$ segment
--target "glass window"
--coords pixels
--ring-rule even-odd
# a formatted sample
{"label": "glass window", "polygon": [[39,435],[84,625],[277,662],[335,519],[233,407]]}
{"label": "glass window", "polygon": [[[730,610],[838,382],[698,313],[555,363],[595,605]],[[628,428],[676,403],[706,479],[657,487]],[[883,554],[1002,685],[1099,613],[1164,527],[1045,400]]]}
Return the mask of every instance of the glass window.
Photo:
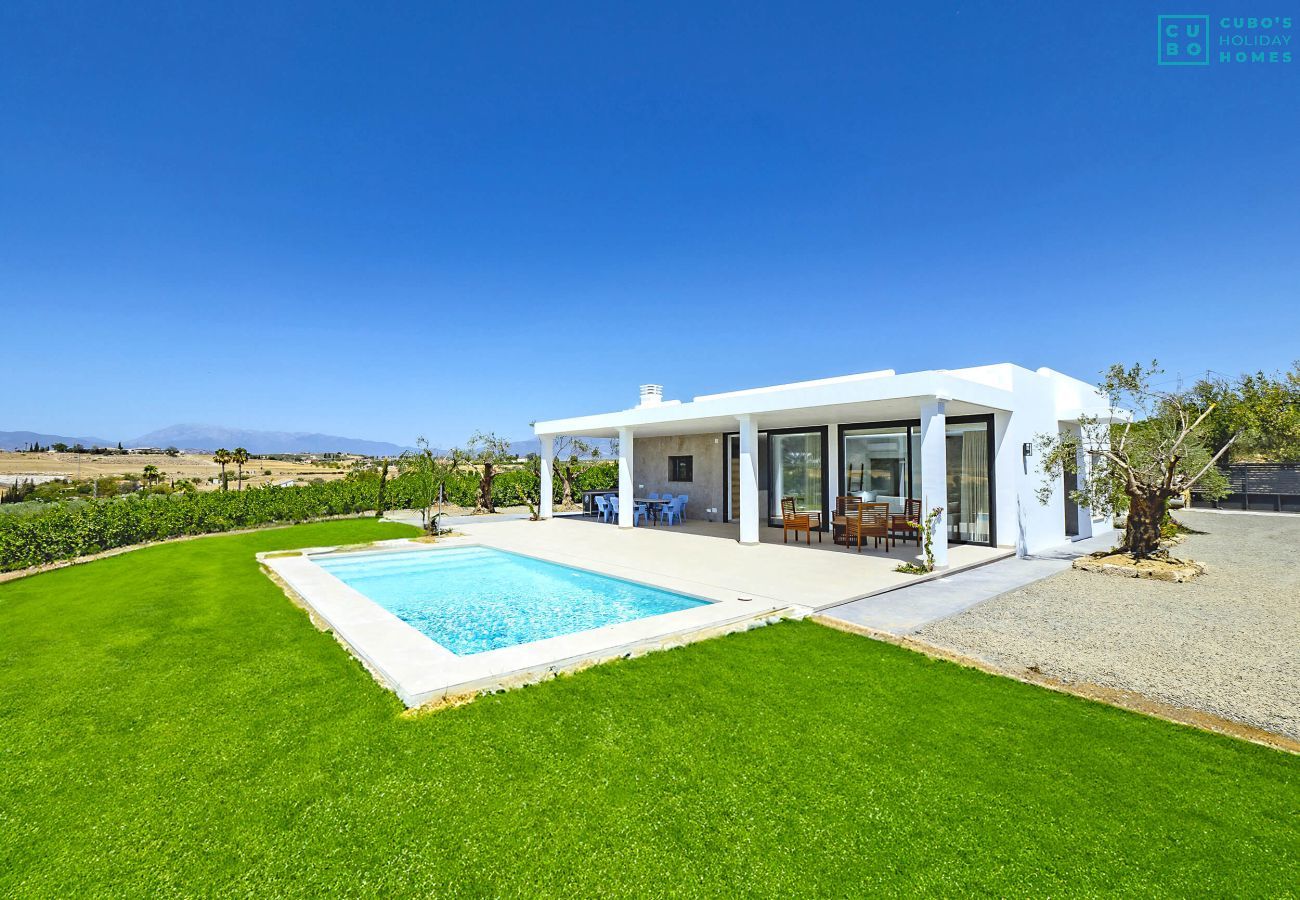
{"label": "glass window", "polygon": [[691,482],[693,477],[693,456],[669,456],[669,482]]}
{"label": "glass window", "polygon": [[820,431],[790,434],[770,434],[768,438],[768,454],[770,462],[769,521],[781,521],[780,503],[784,497],[793,497],[798,510],[823,510],[823,439]]}
{"label": "glass window", "polygon": [[[845,493],[875,502],[889,502],[892,511],[902,513],[905,508],[904,500],[912,494],[913,485],[920,486],[909,471],[909,429],[906,425],[889,427],[849,429],[844,432],[843,456]],[[919,452],[911,455],[913,468],[918,465]]]}

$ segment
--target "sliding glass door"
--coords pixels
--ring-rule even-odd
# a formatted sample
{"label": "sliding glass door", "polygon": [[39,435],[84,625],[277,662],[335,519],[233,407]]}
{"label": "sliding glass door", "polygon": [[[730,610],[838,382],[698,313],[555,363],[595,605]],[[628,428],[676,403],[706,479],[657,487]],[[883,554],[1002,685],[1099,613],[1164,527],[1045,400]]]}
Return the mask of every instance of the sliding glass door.
{"label": "sliding glass door", "polygon": [[[840,428],[842,493],[875,502],[887,502],[894,513],[904,513],[906,498],[921,498],[922,476],[919,421],[898,423],[868,423]],[[945,429],[947,512],[945,520],[950,542],[991,544],[993,537],[991,497],[992,481],[989,416],[949,418]]]}
{"label": "sliding glass door", "polygon": [[825,482],[823,474],[825,429],[807,431],[768,432],[768,457],[770,468],[768,499],[769,509],[769,525],[781,522],[781,499],[792,496],[798,510],[824,511],[825,493]]}
{"label": "sliding glass door", "polygon": [[947,483],[948,487],[948,524],[949,540],[954,542],[989,543],[991,538],[991,519],[989,430],[987,421],[949,423],[946,428]]}

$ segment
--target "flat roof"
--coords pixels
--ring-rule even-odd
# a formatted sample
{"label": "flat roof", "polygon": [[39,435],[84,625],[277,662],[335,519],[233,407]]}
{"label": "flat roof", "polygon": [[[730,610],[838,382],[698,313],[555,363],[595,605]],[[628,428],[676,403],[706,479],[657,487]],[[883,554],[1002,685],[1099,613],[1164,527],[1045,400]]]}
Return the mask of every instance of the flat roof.
{"label": "flat roof", "polygon": [[537,435],[569,434],[596,437],[614,437],[620,428],[631,427],[640,435],[723,432],[735,430],[737,416],[748,414],[756,416],[764,428],[791,427],[861,420],[869,403],[871,421],[917,418],[921,404],[937,397],[946,399],[948,415],[976,414],[1013,408],[1012,384],[1015,370],[1029,375],[1066,380],[1095,391],[1082,382],[1046,369],[1035,372],[1008,363],[957,370],[933,370],[900,374],[888,369],[807,381],[697,396],[688,402],[666,400],[661,403],[600,414],[540,421],[533,426]]}

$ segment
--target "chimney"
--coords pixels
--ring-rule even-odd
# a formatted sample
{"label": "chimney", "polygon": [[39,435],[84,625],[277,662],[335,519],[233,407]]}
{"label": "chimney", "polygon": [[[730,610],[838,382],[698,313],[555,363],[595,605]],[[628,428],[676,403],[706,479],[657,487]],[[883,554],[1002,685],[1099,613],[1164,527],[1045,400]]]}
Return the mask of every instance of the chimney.
{"label": "chimney", "polygon": [[654,384],[644,384],[640,386],[640,392],[639,407],[649,407],[658,406],[662,403],[663,391],[662,385]]}

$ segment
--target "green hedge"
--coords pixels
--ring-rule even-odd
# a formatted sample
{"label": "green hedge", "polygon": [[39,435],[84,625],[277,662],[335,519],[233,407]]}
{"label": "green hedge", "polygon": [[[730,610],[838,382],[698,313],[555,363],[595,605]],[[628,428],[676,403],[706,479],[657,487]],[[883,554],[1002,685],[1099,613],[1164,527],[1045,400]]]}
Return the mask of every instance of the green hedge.
{"label": "green hedge", "polygon": [[[297,487],[266,486],[242,491],[129,495],[125,497],[51,504],[16,515],[0,515],[0,571],[9,571],[92,554],[119,547],[180,536],[212,533],[277,523],[293,523],[324,517],[362,513],[375,508],[379,480],[376,476],[346,479]],[[526,495],[537,477],[526,468],[501,472],[494,480],[493,499],[498,507],[524,505]],[[473,507],[479,480],[474,472],[458,472],[447,482],[447,499],[450,504]],[[604,463],[585,468],[576,479],[576,490],[610,489],[617,481],[617,465]],[[412,483],[401,475],[388,483],[386,505],[390,508],[413,507]],[[555,501],[559,502],[561,485],[555,484]]]}
{"label": "green hedge", "polygon": [[45,511],[21,516],[0,516],[0,571],[8,571],[91,554],[118,547],[181,536],[212,533],[275,523],[290,523],[331,516],[352,514],[375,508],[375,487],[364,482],[344,480],[298,487],[263,487],[244,491],[131,495],[124,498],[51,505]]}

